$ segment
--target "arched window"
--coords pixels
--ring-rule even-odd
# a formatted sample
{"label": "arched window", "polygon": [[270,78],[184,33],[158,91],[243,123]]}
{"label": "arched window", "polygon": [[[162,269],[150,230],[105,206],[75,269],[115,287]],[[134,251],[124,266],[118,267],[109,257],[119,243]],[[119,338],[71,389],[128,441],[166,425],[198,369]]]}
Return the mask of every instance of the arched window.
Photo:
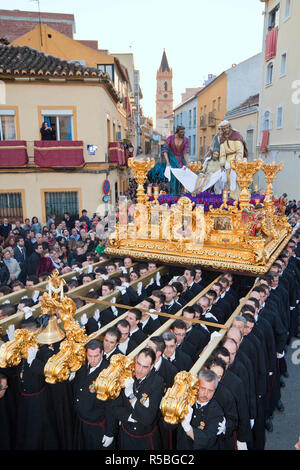
{"label": "arched window", "polygon": [[271,112],[267,110],[264,114],[263,117],[262,129],[264,130],[268,130],[272,129],[272,114]]}
{"label": "arched window", "polygon": [[168,86],[166,80],[164,83],[164,90],[167,91],[168,90]]}

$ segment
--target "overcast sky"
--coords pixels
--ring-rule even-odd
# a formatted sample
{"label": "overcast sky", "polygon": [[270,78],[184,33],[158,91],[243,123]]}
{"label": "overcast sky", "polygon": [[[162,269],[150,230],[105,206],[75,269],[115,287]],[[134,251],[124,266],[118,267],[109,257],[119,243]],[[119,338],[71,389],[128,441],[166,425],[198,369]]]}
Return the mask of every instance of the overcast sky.
{"label": "overcast sky", "polygon": [[[159,67],[164,47],[166,50],[168,61],[173,73],[174,106],[181,102],[181,93],[188,87],[200,87],[209,73],[218,74],[230,67],[234,63],[238,63],[260,52],[262,47],[263,17],[264,4],[258,0],[86,0],[40,0],[40,12],[74,13],[76,28],[75,39],[98,40],[99,48],[108,49],[109,53],[120,52],[134,52],[135,68],[140,70],[141,86],[144,97],[141,102],[145,115],[155,117],[156,72]],[[16,9],[28,11],[38,11],[36,0],[0,0],[0,9]]]}

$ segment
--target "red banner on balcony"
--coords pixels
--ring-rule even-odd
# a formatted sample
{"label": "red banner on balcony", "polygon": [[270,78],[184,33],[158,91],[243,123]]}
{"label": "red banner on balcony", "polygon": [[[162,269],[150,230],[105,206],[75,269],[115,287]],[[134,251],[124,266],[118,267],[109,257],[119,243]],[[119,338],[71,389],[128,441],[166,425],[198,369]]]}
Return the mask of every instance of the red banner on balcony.
{"label": "red banner on balcony", "polygon": [[28,163],[28,159],[26,141],[20,140],[4,140],[0,142],[0,167],[17,167],[26,165]]}
{"label": "red banner on balcony", "polygon": [[34,160],[35,164],[41,167],[68,167],[81,166],[84,164],[83,147],[83,141],[45,141],[34,141]]}
{"label": "red banner on balcony", "polygon": [[262,131],[262,139],[260,149],[261,152],[266,152],[267,150],[267,146],[269,138],[269,130],[266,130]]}
{"label": "red banner on balcony", "polygon": [[108,146],[109,154],[109,162],[112,163],[118,163],[119,165],[123,165],[127,162],[125,160],[124,149],[124,145],[119,142],[109,142]]}
{"label": "red banner on balcony", "polygon": [[276,56],[277,46],[278,27],[275,27],[267,34],[266,39],[266,51],[265,60],[267,61],[271,59]]}

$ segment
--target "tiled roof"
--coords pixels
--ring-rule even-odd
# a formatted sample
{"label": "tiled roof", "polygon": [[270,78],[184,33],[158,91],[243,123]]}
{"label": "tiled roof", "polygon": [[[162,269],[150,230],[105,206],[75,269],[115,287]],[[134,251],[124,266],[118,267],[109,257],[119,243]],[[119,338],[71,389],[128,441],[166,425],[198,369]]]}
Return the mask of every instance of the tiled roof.
{"label": "tiled roof", "polygon": [[28,76],[40,79],[59,78],[72,79],[97,78],[101,79],[101,82],[106,83],[112,94],[113,94],[117,100],[119,96],[112,83],[108,75],[92,67],[87,67],[77,63],[72,63],[62,59],[48,55],[26,46],[20,46],[6,45],[0,43],[0,77],[14,78],[22,76],[24,77]]}
{"label": "tiled roof", "polygon": [[238,106],[231,110],[229,111],[232,112],[236,112],[245,108],[249,108],[255,106],[257,106],[259,103],[259,94],[257,94],[250,96],[250,97]]}

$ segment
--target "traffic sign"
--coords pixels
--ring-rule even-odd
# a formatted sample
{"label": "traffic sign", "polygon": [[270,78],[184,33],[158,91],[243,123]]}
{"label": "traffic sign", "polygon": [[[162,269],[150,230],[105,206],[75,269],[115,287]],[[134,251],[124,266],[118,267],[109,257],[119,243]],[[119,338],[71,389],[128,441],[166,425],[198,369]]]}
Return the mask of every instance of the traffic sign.
{"label": "traffic sign", "polygon": [[103,183],[103,190],[104,194],[108,194],[110,191],[110,184],[109,180],[106,179]]}

